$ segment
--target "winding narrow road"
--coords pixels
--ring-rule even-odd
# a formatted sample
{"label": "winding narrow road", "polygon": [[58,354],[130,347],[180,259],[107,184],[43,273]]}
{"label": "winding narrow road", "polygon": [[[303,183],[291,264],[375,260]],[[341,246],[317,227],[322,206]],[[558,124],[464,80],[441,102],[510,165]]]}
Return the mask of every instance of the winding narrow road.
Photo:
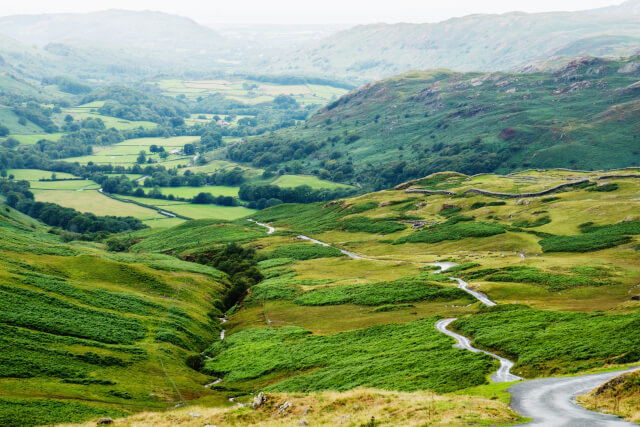
{"label": "winding narrow road", "polygon": [[[534,420],[526,425],[552,427],[614,427],[637,426],[637,424],[624,421],[616,416],[588,410],[578,404],[576,400],[577,396],[586,393],[620,374],[640,369],[640,366],[616,371],[570,377],[560,377],[523,381],[514,384],[507,390],[512,396],[512,408],[523,416]],[[495,383],[518,381],[524,379],[511,373],[513,362],[495,354],[473,347],[470,340],[466,337],[446,329],[457,318],[449,318],[438,321],[435,326],[438,331],[455,339],[455,347],[478,353],[483,353],[500,360],[500,368],[490,377]],[[459,278],[450,277],[458,282],[458,287],[472,295],[486,306],[496,306],[495,302],[491,301],[485,294],[470,289],[467,282]],[[453,262],[437,262],[429,264],[440,267],[441,273],[457,265]],[[363,257],[341,249],[335,248],[353,259],[377,260],[373,258]],[[329,247],[327,243],[300,234],[298,238]],[[273,227],[250,220],[269,229],[269,235],[273,232]],[[519,255],[524,259],[524,254]]]}
{"label": "winding narrow road", "polygon": [[615,377],[623,373],[640,369],[636,367],[618,371],[559,378],[546,378],[521,382],[510,387],[507,391],[511,393],[512,397],[511,407],[522,416],[534,419],[528,426],[563,427],[610,427],[637,426],[637,424],[624,421],[616,416],[587,410],[576,402],[576,396],[586,393]]}
{"label": "winding narrow road", "polygon": [[491,375],[492,381],[496,383],[511,382],[524,379],[523,378],[513,374],[510,371],[514,364],[513,362],[495,354],[473,347],[470,340],[466,337],[446,329],[457,318],[450,318],[441,320],[436,323],[436,329],[442,333],[454,338],[457,342],[454,347],[467,350],[476,353],[483,353],[499,360],[500,362],[500,367],[497,372]]}

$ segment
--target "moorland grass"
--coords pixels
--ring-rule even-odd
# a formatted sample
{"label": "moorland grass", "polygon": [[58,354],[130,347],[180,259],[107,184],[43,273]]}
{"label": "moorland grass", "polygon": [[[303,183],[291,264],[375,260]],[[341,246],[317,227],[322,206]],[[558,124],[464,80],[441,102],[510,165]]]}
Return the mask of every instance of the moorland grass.
{"label": "moorland grass", "polygon": [[543,239],[539,242],[544,252],[586,252],[609,248],[630,242],[632,240],[630,236],[640,234],[640,221],[629,221],[606,225],[594,225],[589,223],[579,226],[583,234],[567,236],[554,236]]}
{"label": "moorland grass", "polygon": [[594,278],[593,274],[584,274],[586,270],[577,270],[575,274],[569,274],[553,273],[540,270],[539,268],[527,266],[508,266],[500,269],[485,269],[477,270],[464,275],[468,279],[477,279],[481,278],[488,281],[499,282],[529,283],[543,286],[548,288],[553,291],[557,291],[584,286],[602,286],[615,283],[609,280]]}
{"label": "moorland grass", "polygon": [[417,276],[405,278],[390,282],[334,286],[311,290],[293,300],[295,304],[312,306],[327,305],[352,304],[370,306],[385,304],[404,303],[420,301],[451,300],[472,300],[466,292],[454,287],[445,287],[427,282],[430,276],[435,276],[426,272]]}
{"label": "moorland grass", "polygon": [[287,258],[297,260],[306,260],[330,257],[338,257],[345,256],[338,249],[331,247],[310,243],[297,243],[295,244],[280,246],[266,254],[271,258]]}
{"label": "moorland grass", "polygon": [[516,362],[517,372],[522,372],[532,376],[576,372],[614,362],[621,356],[630,355],[619,362],[629,363],[640,360],[640,313],[609,315],[599,312],[588,313],[576,312],[544,311],[517,305],[508,305],[485,309],[483,313],[456,321],[453,325],[455,329],[473,338],[476,345],[496,350],[513,358]]}
{"label": "moorland grass", "polygon": [[424,389],[446,392],[487,383],[486,377],[495,367],[495,362],[488,356],[459,350],[452,347],[452,339],[436,331],[434,324],[436,319],[424,319],[404,324],[378,326],[326,336],[313,336],[300,327],[264,328],[249,329],[233,334],[223,341],[212,346],[208,351],[214,357],[206,363],[205,371],[224,375],[224,380],[230,383],[255,379],[273,372],[295,374],[284,380],[269,386],[266,390],[283,391],[345,390],[361,386],[410,391]]}

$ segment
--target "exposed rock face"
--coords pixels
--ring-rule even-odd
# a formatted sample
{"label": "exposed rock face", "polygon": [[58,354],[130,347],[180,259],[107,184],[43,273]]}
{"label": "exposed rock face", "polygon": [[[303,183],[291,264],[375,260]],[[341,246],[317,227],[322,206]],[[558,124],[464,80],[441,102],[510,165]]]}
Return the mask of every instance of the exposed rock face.
{"label": "exposed rock face", "polygon": [[257,409],[261,406],[266,402],[266,395],[262,392],[259,393],[259,394],[255,396],[251,405],[251,408],[255,410],[256,409]]}
{"label": "exposed rock face", "polygon": [[634,295],[636,296],[632,296],[631,299],[631,300],[636,301],[640,301],[640,295]]}
{"label": "exposed rock face", "polygon": [[103,417],[105,418],[101,418],[97,421],[97,425],[109,425],[113,424],[114,420],[110,417]]}
{"label": "exposed rock face", "polygon": [[634,63],[629,63],[618,69],[618,73],[627,74],[636,73],[634,72],[640,71],[640,62],[632,62]]}

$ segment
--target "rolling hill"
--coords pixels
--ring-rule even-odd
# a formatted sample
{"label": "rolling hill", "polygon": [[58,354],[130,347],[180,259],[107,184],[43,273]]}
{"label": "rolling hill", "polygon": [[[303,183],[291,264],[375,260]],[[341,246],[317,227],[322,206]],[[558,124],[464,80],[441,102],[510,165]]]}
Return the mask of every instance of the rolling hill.
{"label": "rolling hill", "polygon": [[361,25],[308,44],[277,60],[265,64],[270,71],[303,73],[346,78],[362,82],[374,80],[416,69],[447,68],[463,71],[507,71],[535,61],[561,55],[625,55],[637,52],[640,47],[640,9],[638,0],[630,0],[617,7],[581,12],[562,12],[530,14],[518,12],[495,15],[474,15],[451,19],[440,23],[410,24],[405,23]]}
{"label": "rolling hill", "polygon": [[581,169],[600,169],[636,165],[640,160],[638,122],[640,111],[640,56],[617,61],[597,58],[584,58],[570,62],[555,72],[525,73],[462,73],[446,70],[414,71],[366,85],[341,97],[298,126],[263,135],[229,147],[227,157],[233,161],[252,162],[256,166],[278,168],[286,165],[325,178],[380,189],[435,172],[449,170],[472,174],[484,172],[505,172],[534,167],[569,167]]}

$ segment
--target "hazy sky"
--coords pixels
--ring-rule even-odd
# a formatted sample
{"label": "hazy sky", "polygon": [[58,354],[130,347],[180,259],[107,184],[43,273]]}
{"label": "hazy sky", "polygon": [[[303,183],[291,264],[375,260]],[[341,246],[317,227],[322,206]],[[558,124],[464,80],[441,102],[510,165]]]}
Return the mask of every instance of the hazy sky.
{"label": "hazy sky", "polygon": [[203,24],[225,23],[300,24],[354,24],[378,22],[436,22],[452,17],[478,13],[500,13],[517,10],[529,12],[581,10],[619,4],[623,0],[414,0],[213,0],[33,0],[1,0],[0,5],[0,15],[49,13],[64,12],[86,12],[113,8],[135,10],[157,10],[190,17]]}

